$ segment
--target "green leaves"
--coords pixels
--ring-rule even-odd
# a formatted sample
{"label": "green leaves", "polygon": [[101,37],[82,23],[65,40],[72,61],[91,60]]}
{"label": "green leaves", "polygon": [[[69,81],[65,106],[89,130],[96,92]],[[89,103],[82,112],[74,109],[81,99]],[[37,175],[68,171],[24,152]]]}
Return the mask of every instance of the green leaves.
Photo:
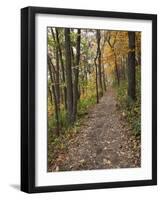
{"label": "green leaves", "polygon": [[90,106],[95,104],[96,103],[96,99],[94,95],[91,96],[85,99],[81,99],[78,106],[79,110],[78,108],[78,115],[81,116],[87,113],[87,110]]}

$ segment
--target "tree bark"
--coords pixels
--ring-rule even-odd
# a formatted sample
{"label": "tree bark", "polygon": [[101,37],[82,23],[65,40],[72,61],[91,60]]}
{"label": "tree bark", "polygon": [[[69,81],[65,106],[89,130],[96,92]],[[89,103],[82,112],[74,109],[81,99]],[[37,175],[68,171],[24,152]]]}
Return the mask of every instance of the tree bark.
{"label": "tree bark", "polygon": [[59,113],[60,111],[60,85],[59,70],[59,55],[57,47],[56,48],[56,83],[55,87],[56,91],[57,102]]}
{"label": "tree bark", "polygon": [[117,58],[115,53],[114,51],[115,61],[115,70],[117,81],[119,87],[120,84],[120,78],[118,69]]}
{"label": "tree bark", "polygon": [[103,79],[104,91],[106,91],[106,79],[105,74],[104,63],[102,67],[103,71]]}
{"label": "tree bark", "polygon": [[117,60],[117,56],[115,51],[114,48],[116,41],[117,37],[117,33],[116,34],[112,45],[111,42],[111,37],[110,35],[107,41],[114,55],[115,61],[115,72],[118,85],[119,87],[120,81],[119,73],[118,69]]}
{"label": "tree bark", "polygon": [[57,47],[58,47],[59,54],[61,67],[62,75],[63,84],[64,86],[63,85],[64,97],[64,104],[66,110],[67,108],[67,91],[65,83],[66,83],[65,73],[64,64],[63,58],[62,51],[59,39],[59,32],[57,28],[55,28],[56,32]]}
{"label": "tree bark", "polygon": [[72,120],[73,114],[72,116],[73,110],[73,94],[72,77],[71,60],[71,55],[70,38],[70,30],[69,28],[65,28],[64,32],[65,38],[65,53],[66,69],[66,74],[67,90],[67,108],[68,120],[69,124],[72,124],[73,122],[73,118]]}
{"label": "tree bark", "polygon": [[51,105],[53,105],[53,101],[52,92],[49,86],[48,87],[48,96],[50,100]]}
{"label": "tree bark", "polygon": [[100,94],[101,97],[103,94],[103,89],[102,78],[101,63],[101,56],[100,41],[101,39],[100,30],[97,30],[97,34],[96,32],[97,38],[97,44],[98,58],[98,72],[99,78],[98,76],[99,80]]}
{"label": "tree bark", "polygon": [[74,68],[74,78],[73,93],[73,118],[74,122],[76,120],[77,110],[77,105],[79,97],[79,90],[78,86],[79,78],[79,71],[80,55],[80,47],[81,35],[81,31],[82,30],[78,29],[77,34],[76,50],[76,64],[75,62],[76,66]]}
{"label": "tree bark", "polygon": [[99,103],[99,99],[98,88],[98,80],[97,75],[98,77],[98,73],[97,66],[98,68],[97,63],[98,52],[97,50],[96,56],[94,60],[95,68],[95,79],[96,83],[95,81],[96,87],[96,103]]}
{"label": "tree bark", "polygon": [[[54,48],[56,55],[56,62],[55,77],[55,89],[57,101],[58,113],[59,115],[60,111],[60,82],[59,75],[60,77],[59,73],[60,69],[59,68],[59,58],[58,45],[55,45]],[[55,34],[52,28],[51,27],[51,31],[54,42],[56,43],[56,39]]]}
{"label": "tree bark", "polygon": [[136,97],[135,92],[136,88],[135,90],[136,85],[135,80],[135,32],[128,32],[129,44],[128,60],[128,96],[133,100],[135,100]]}
{"label": "tree bark", "polygon": [[56,92],[54,84],[55,84],[55,80],[53,76],[52,70],[53,66],[50,58],[49,57],[48,55],[48,66],[50,78],[51,79],[52,91],[54,99],[55,111],[56,128],[56,134],[59,135],[60,129],[59,114],[58,104],[57,101]]}

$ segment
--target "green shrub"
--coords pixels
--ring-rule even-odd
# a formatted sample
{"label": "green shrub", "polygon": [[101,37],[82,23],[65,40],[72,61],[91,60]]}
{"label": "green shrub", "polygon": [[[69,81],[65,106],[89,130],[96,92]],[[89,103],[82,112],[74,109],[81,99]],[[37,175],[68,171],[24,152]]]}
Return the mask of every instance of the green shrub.
{"label": "green shrub", "polygon": [[87,98],[81,99],[80,100],[78,106],[78,116],[82,116],[86,114],[87,114],[87,110],[90,106],[95,104],[96,103],[96,99],[95,95],[93,95]]}

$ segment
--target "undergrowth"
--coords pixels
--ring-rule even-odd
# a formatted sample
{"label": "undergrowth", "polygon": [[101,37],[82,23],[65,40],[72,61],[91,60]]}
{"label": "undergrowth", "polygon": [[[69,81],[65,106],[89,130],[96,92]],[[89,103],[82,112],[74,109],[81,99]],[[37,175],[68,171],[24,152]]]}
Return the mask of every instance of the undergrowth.
{"label": "undergrowth", "polygon": [[128,85],[127,80],[122,80],[119,87],[117,87],[117,92],[118,106],[120,110],[121,110],[124,117],[126,118],[134,132],[135,135],[138,136],[141,134],[141,78],[140,67],[139,65],[136,69],[136,97],[137,97],[135,101],[131,100],[128,96],[127,93],[127,89]]}

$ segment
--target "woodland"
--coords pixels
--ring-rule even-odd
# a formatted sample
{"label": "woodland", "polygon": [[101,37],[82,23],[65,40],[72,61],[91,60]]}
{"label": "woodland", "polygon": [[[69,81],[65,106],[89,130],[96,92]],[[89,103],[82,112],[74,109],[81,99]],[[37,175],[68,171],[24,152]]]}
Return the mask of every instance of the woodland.
{"label": "woodland", "polygon": [[48,90],[48,114],[48,159],[47,166],[48,172],[52,172],[76,170],[105,169],[116,168],[127,168],[140,167],[141,163],[141,32],[91,29],[63,28],[47,27],[47,42]]}

